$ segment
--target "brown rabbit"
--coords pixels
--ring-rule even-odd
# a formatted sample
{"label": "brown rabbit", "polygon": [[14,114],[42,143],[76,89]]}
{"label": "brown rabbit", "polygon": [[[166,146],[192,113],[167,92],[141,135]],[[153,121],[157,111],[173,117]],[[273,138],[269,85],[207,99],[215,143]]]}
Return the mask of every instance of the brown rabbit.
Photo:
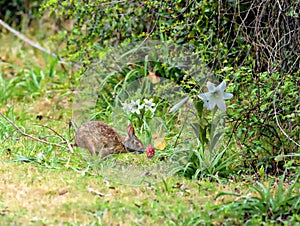
{"label": "brown rabbit", "polygon": [[97,155],[101,152],[101,159],[108,155],[129,152],[143,153],[144,147],[141,141],[136,137],[133,126],[129,125],[127,129],[127,138],[120,135],[112,128],[106,124],[102,122],[98,121],[91,121],[82,124],[78,129],[75,134],[75,145],[82,148],[88,149],[92,156]]}

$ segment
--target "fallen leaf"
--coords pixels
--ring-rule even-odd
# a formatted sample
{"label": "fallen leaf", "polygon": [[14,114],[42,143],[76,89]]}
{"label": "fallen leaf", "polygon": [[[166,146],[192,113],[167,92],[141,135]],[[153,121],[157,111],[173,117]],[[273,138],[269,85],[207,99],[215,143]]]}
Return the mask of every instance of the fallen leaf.
{"label": "fallen leaf", "polygon": [[156,84],[160,82],[160,77],[155,74],[157,73],[153,72],[150,72],[147,77],[148,77],[151,82],[151,83]]}
{"label": "fallen leaf", "polygon": [[162,150],[161,151],[165,149],[167,144],[165,140],[163,139],[165,138],[155,136],[153,137],[154,143],[154,148],[158,150]]}
{"label": "fallen leaf", "polygon": [[57,193],[60,195],[63,195],[67,193],[68,193],[68,188],[65,188],[61,190]]}

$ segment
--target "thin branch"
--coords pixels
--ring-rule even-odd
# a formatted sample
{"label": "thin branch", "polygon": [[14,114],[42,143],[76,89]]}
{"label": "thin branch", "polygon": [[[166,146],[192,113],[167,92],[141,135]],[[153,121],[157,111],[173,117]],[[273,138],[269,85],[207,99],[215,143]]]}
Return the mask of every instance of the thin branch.
{"label": "thin branch", "polygon": [[[55,58],[57,58],[61,61],[64,61],[64,59],[59,57],[57,54],[53,53],[52,53],[48,50],[44,48],[36,43],[35,43],[29,39],[19,32],[11,27],[6,23],[2,20],[0,18],[0,25],[2,26],[19,38],[26,43],[35,48]],[[77,68],[81,67],[80,66],[80,64],[76,63],[73,65]],[[71,62],[67,62],[67,64],[72,64]]]}
{"label": "thin branch", "polygon": [[300,143],[298,143],[289,136],[284,130],[281,126],[278,119],[276,104],[276,93],[279,88],[279,87],[281,83],[281,81],[277,86],[275,90],[274,96],[273,99],[274,117],[275,116],[276,123],[282,133],[292,142],[299,147],[300,147]]}
{"label": "thin branch", "polygon": [[65,138],[56,131],[48,126],[44,125],[36,124],[37,126],[44,127],[50,130],[63,140],[68,146],[68,150],[69,149],[71,153],[74,153],[72,146],[72,144]]}
{"label": "thin branch", "polygon": [[24,136],[36,141],[47,144],[48,145],[57,146],[55,147],[65,148],[65,146],[58,144],[49,142],[38,138],[26,133],[22,130],[13,122],[9,119],[2,113],[0,111],[0,115],[8,122],[14,127],[16,128],[18,132]]}
{"label": "thin branch", "polygon": [[11,27],[10,26],[0,19],[0,25],[1,25],[16,36],[26,43],[35,48],[43,52],[56,58],[57,57],[59,56],[55,54],[50,52],[50,51],[44,48],[30,40],[23,35],[22,34]]}

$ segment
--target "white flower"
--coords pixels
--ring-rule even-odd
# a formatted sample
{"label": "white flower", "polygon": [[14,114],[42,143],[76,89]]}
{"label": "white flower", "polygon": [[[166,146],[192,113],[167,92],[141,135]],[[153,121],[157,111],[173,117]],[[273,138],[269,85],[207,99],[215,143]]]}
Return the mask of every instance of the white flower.
{"label": "white flower", "polygon": [[200,93],[199,96],[203,101],[208,110],[211,110],[216,106],[221,110],[225,112],[226,110],[225,100],[232,98],[234,96],[230,93],[227,93],[223,91],[226,89],[226,83],[227,82],[223,81],[216,87],[213,83],[209,82],[207,82],[207,84],[208,92],[204,93]]}
{"label": "white flower", "polygon": [[131,100],[132,107],[131,109],[131,113],[135,113],[139,115],[140,114],[140,110],[144,108],[144,104],[140,104],[140,99],[138,99],[135,101]]}
{"label": "white flower", "polygon": [[140,99],[135,100],[137,101],[131,100],[131,102],[129,103],[125,103],[127,102],[121,103],[123,111],[124,110],[128,115],[128,113],[132,113],[141,114],[141,110],[144,109],[145,111],[149,110],[152,114],[154,113],[156,109],[155,107],[155,103],[153,103],[153,99],[143,99],[143,101],[142,103]]}
{"label": "white flower", "polygon": [[155,103],[153,103],[153,99],[149,99],[149,100],[147,99],[142,100],[144,101],[144,103],[145,111],[150,110],[152,114],[154,113],[156,108],[155,107]]}
{"label": "white flower", "polygon": [[121,102],[122,108],[127,114],[131,112],[133,106],[131,101],[131,103],[124,103],[126,102],[122,103]]}

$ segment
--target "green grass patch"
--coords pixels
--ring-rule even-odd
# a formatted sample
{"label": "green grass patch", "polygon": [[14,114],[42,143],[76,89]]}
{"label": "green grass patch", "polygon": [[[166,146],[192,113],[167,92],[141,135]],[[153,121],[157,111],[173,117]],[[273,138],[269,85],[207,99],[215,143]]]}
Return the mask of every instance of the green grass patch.
{"label": "green grass patch", "polygon": [[[56,61],[46,61],[44,56],[38,55],[20,47],[11,57],[8,53],[12,44],[22,45],[14,39],[5,51],[1,48],[5,52],[4,59],[0,64],[0,105],[1,112],[27,134],[61,146],[45,144],[21,135],[14,126],[1,117],[0,122],[0,225],[165,225],[274,225],[295,225],[300,222],[299,203],[299,180],[298,169],[295,165],[279,180],[268,175],[262,166],[258,173],[251,175],[242,160],[247,161],[233,142],[225,150],[207,159],[207,152],[188,152],[178,169],[192,170],[191,174],[198,173],[192,180],[177,174],[169,174],[168,158],[174,151],[171,145],[177,134],[173,117],[168,124],[168,136],[161,142],[166,148],[158,151],[156,156],[150,159],[143,155],[124,154],[119,156],[113,156],[105,160],[90,156],[88,151],[75,147],[72,153],[65,141],[73,142],[74,129],[69,127],[69,122],[72,117],[72,105],[74,97],[74,87],[77,81],[60,68]],[[109,119],[108,108],[99,109]],[[162,116],[167,112],[162,103]],[[26,53],[27,57],[17,60]],[[32,53],[35,57],[29,60]]]}

